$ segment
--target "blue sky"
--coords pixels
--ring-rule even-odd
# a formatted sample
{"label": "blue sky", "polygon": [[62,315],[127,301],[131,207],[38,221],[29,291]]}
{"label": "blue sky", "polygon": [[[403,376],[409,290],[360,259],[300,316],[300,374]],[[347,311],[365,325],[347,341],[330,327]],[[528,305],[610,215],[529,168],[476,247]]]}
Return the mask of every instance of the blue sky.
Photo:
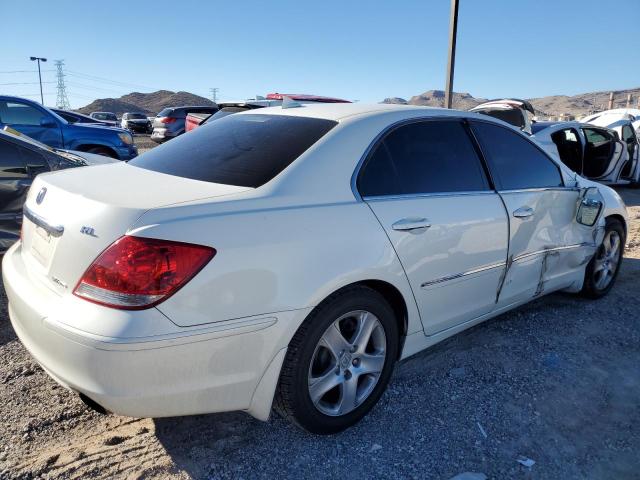
{"label": "blue sky", "polygon": [[[39,98],[35,63],[28,61],[30,55],[47,57],[50,61],[42,66],[46,105],[55,104],[54,59],[64,59],[69,74],[67,87],[72,107],[81,107],[95,98],[116,97],[131,91],[183,90],[209,97],[209,88],[217,86],[223,99],[241,99],[272,91],[316,93],[375,103],[389,96],[411,97],[429,89],[444,89],[449,8],[449,0],[340,1],[332,0],[309,2],[291,0],[215,2],[175,1],[18,1],[0,0],[0,19],[3,44],[0,55],[0,93]],[[454,90],[482,97],[516,96],[529,97],[640,87],[640,51],[638,47],[640,0],[633,0],[460,0],[458,47]]]}

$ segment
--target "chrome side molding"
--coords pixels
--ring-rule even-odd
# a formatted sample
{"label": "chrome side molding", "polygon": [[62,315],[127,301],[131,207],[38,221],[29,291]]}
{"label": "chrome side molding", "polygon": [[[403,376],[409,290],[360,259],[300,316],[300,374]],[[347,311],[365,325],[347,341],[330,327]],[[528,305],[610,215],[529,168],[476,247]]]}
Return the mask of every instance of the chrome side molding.
{"label": "chrome side molding", "polygon": [[61,225],[52,225],[49,223],[42,217],[34,212],[25,205],[23,208],[24,217],[45,230],[49,234],[54,237],[59,237],[63,235],[64,231],[64,227]]}

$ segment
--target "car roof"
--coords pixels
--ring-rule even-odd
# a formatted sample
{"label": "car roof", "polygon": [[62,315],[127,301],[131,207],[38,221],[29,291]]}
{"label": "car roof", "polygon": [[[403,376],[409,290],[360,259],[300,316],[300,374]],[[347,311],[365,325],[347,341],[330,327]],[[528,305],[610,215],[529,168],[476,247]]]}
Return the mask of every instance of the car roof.
{"label": "car roof", "polygon": [[314,103],[310,104],[304,103],[294,107],[279,106],[257,109],[239,113],[241,115],[257,114],[261,115],[270,114],[317,118],[338,121],[349,117],[358,116],[374,116],[384,114],[390,112],[422,113],[426,116],[448,116],[482,118],[486,118],[477,114],[465,111],[431,107],[407,105],[387,104],[343,103]]}

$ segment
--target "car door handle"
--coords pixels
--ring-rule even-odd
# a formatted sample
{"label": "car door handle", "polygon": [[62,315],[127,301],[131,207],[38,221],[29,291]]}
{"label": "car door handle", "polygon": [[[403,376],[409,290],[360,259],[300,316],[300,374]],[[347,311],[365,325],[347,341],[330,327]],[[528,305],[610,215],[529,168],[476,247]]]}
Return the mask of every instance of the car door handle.
{"label": "car door handle", "polygon": [[525,218],[533,216],[534,212],[534,209],[530,207],[524,206],[519,208],[513,212],[513,216],[517,218]]}
{"label": "car door handle", "polygon": [[392,224],[392,229],[398,231],[409,231],[421,229],[426,229],[431,227],[431,223],[427,219],[423,218],[406,218],[399,220]]}

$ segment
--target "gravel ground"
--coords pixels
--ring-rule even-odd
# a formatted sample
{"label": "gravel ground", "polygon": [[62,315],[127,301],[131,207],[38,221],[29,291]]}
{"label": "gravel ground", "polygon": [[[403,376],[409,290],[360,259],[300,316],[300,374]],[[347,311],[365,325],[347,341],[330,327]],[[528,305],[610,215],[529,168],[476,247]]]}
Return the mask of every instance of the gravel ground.
{"label": "gravel ground", "polygon": [[[616,286],[608,297],[594,303],[569,294],[554,294],[475,327],[401,363],[379,405],[356,427],[333,437],[312,437],[276,417],[264,424],[241,413],[162,419],[136,419],[96,414],[86,408],[75,395],[56,385],[31,359],[16,338],[8,321],[4,294],[0,300],[0,478],[327,478],[424,478],[447,479],[464,472],[482,473],[491,478],[617,478],[640,478],[640,334],[638,328],[640,261],[640,191],[621,190],[629,208],[632,223],[625,260]],[[530,468],[517,462],[521,456],[536,461]]]}
{"label": "gravel ground", "polygon": [[138,153],[141,154],[153,148],[159,144],[151,140],[149,134],[134,134],[134,142],[138,149]]}

